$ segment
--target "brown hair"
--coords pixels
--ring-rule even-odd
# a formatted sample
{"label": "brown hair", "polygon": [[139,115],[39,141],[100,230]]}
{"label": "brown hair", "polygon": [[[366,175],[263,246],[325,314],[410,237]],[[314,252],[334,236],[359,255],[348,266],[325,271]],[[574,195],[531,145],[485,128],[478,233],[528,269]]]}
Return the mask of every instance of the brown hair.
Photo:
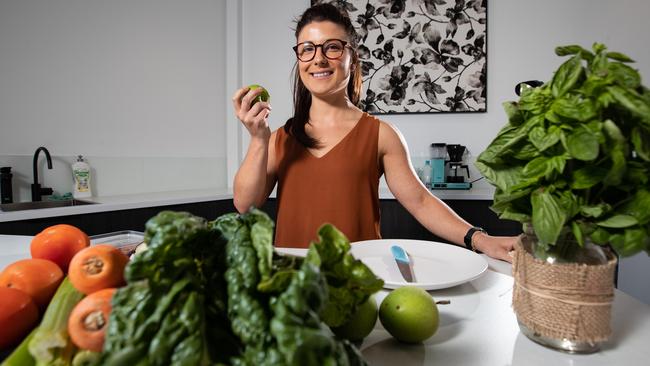
{"label": "brown hair", "polygon": [[[348,97],[353,104],[358,105],[361,95],[362,79],[360,63],[356,51],[358,44],[358,36],[346,11],[328,3],[323,3],[308,8],[297,21],[295,32],[296,39],[303,28],[312,22],[329,21],[341,26],[345,29],[349,40],[350,47],[354,50],[352,62],[353,70],[346,89]],[[284,127],[285,132],[295,137],[300,143],[306,147],[313,148],[319,146],[319,141],[307,135],[305,131],[305,126],[309,121],[309,112],[312,100],[311,93],[304,85],[300,77],[298,69],[298,60],[293,69],[293,91],[294,115],[287,122]]]}

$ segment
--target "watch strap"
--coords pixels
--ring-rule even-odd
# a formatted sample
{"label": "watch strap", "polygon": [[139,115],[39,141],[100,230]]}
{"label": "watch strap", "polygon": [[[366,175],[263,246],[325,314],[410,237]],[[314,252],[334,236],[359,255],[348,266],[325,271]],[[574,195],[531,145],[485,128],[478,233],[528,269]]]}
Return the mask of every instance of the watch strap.
{"label": "watch strap", "polygon": [[479,227],[471,227],[467,232],[464,237],[464,243],[466,247],[466,248],[471,250],[476,251],[476,249],[473,244],[472,239],[473,235],[477,232],[481,232],[486,233],[486,232],[483,228]]}

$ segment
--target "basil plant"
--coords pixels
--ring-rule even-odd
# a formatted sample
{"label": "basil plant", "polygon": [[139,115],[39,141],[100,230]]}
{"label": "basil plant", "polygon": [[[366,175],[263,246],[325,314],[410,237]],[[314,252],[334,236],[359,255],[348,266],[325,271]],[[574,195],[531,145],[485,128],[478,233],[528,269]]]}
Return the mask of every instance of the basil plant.
{"label": "basil plant", "polygon": [[518,102],[503,103],[509,121],[477,159],[476,167],[496,189],[492,208],[500,217],[532,225],[540,246],[547,250],[562,245],[583,246],[587,238],[598,245],[610,245],[620,256],[629,256],[643,250],[650,254],[650,91],[642,85],[639,73],[628,65],[632,60],[624,54],[608,51],[604,45],[595,43],[591,51],[575,45],[555,48],[556,55],[570,57],[554,74],[552,80],[539,87],[523,89]]}

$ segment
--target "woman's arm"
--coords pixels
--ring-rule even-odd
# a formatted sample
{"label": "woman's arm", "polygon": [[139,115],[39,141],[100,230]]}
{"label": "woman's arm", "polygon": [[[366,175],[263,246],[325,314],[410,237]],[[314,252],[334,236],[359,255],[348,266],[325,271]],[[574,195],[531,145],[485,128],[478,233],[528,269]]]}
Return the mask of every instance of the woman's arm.
{"label": "woman's arm", "polygon": [[[464,237],[472,226],[458,215],[443,202],[432,194],[420,181],[411,165],[405,141],[397,129],[386,123],[382,122],[380,127],[379,138],[379,150],[380,162],[383,167],[389,189],[396,198],[423,226],[436,235],[453,243],[464,246]],[[511,261],[509,253],[513,248],[517,237],[494,237],[477,231],[472,238],[472,242],[475,248],[494,258]]]}
{"label": "woman's arm", "polygon": [[262,207],[276,183],[276,177],[275,150],[274,145],[276,133],[271,134],[267,119],[272,106],[265,102],[258,102],[251,106],[251,101],[262,92],[261,88],[250,91],[249,88],[242,88],[237,91],[233,97],[233,104],[237,117],[248,131],[251,137],[246,155],[234,178],[234,204],[237,210],[241,213],[249,210],[251,206]]}

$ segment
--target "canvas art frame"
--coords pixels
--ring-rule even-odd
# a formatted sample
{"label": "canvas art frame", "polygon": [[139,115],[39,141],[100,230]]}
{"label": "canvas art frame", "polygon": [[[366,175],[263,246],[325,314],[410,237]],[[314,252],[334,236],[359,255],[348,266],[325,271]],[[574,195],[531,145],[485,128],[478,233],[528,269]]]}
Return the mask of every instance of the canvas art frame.
{"label": "canvas art frame", "polygon": [[325,2],[332,3],[347,11],[359,36],[358,54],[361,62],[363,80],[362,109],[373,114],[432,113],[457,112],[487,112],[487,0],[311,0],[312,5]]}

